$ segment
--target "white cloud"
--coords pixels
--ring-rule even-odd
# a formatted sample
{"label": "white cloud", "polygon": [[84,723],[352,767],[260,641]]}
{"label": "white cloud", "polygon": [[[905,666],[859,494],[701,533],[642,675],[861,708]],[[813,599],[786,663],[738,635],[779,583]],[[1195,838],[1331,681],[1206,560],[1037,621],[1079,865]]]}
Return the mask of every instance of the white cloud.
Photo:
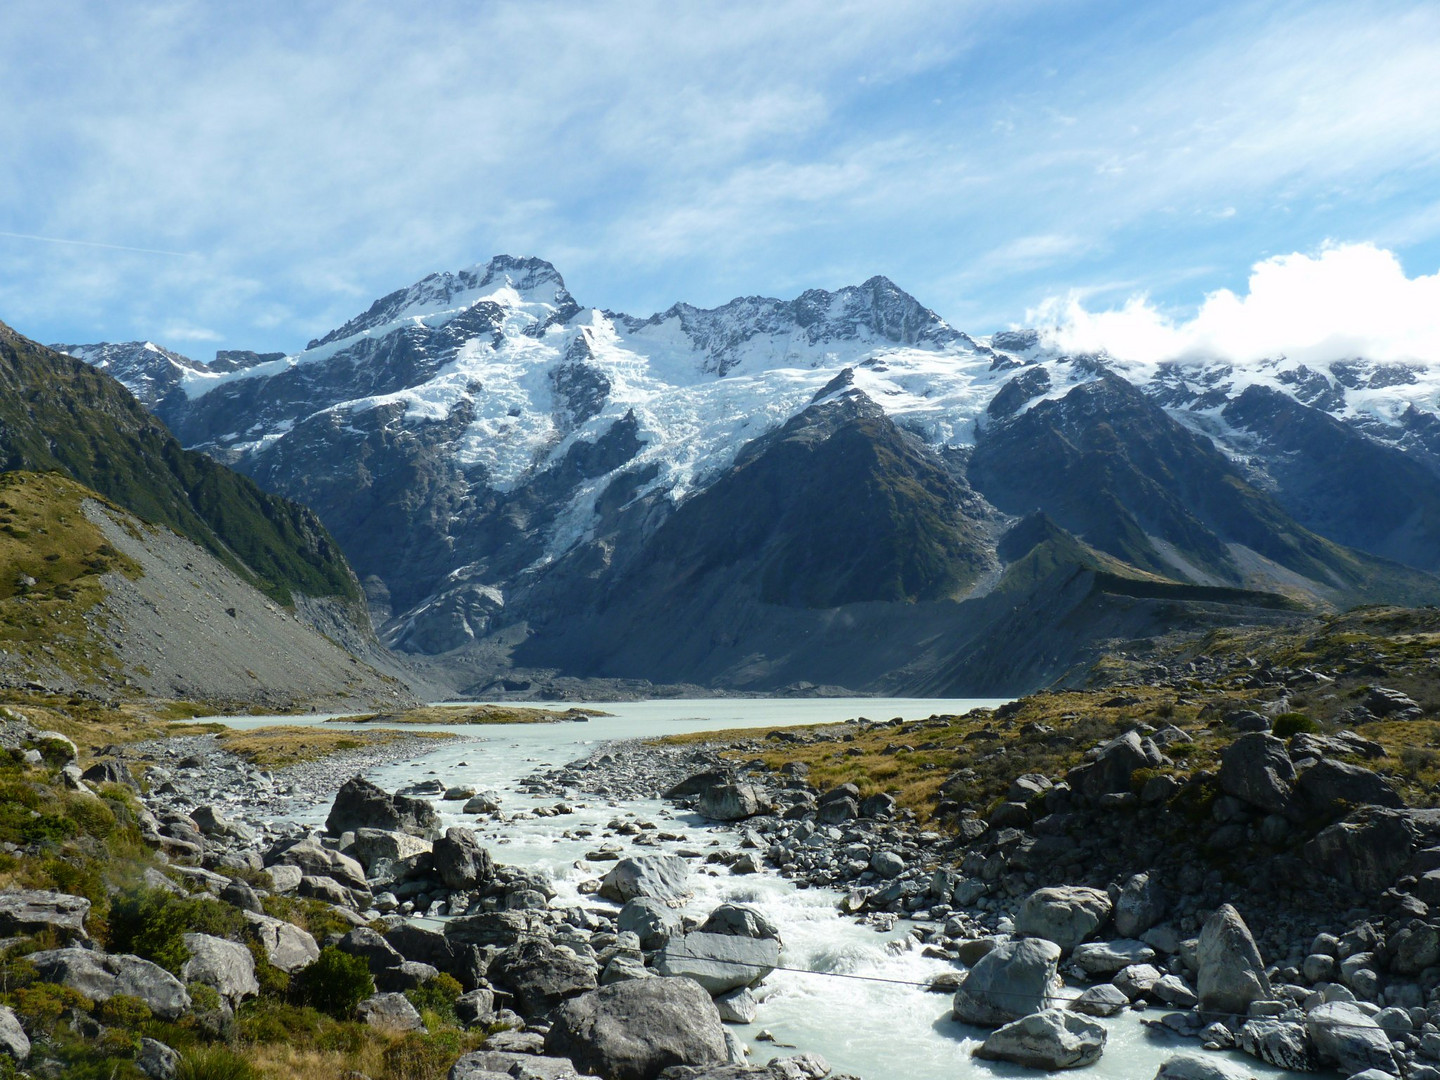
{"label": "white cloud", "polygon": [[1273,257],[1254,265],[1244,296],[1224,288],[1208,295],[1193,318],[1175,319],[1158,310],[1146,296],[1134,296],[1118,309],[1090,311],[1079,297],[1055,298],[1028,313],[1027,320],[1043,327],[1049,339],[1060,348],[1078,352],[1106,351],[1118,359],[1145,363],[1173,359],[1211,359],[1244,362],[1282,356],[1305,361],[1325,361],[1348,357],[1440,363],[1440,273],[1408,277],[1395,254],[1370,244],[1329,245],[1313,256],[1299,253]]}

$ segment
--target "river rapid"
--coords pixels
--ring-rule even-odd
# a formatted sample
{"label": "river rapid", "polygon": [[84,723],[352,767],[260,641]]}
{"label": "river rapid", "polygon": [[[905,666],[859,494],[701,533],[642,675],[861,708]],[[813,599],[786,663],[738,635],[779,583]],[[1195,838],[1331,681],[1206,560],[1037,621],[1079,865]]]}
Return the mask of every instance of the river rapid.
{"label": "river rapid", "polygon": [[[417,758],[372,769],[367,777],[390,791],[425,779],[497,791],[502,809],[498,818],[460,815],[461,802],[437,802],[446,825],[463,824],[481,836],[498,861],[545,870],[558,890],[557,905],[614,906],[580,892],[581,883],[601,877],[613,863],[584,861],[599,846],[608,824],[618,818],[654,822],[662,832],[684,838],[628,849],[625,854],[700,852],[734,840],[703,819],[655,798],[621,801],[578,795],[567,799],[574,813],[543,818],[520,812],[556,803],[553,795],[535,796],[522,789],[529,775],[587,756],[606,742],[695,732],[836,722],[857,718],[913,720],[1001,704],[1000,699],[831,699],[721,699],[599,703],[589,706],[612,714],[585,722],[445,727],[460,736]],[[834,1068],[870,1080],[925,1080],[1038,1075],[1017,1066],[973,1060],[970,1052],[987,1033],[949,1019],[949,996],[926,992],[920,985],[933,975],[956,970],[949,962],[920,955],[904,921],[882,934],[838,914],[838,894],[825,889],[799,888],[768,867],[759,874],[732,876],[725,867],[692,863],[695,895],[685,911],[701,919],[722,901],[753,903],[779,927],[784,944],[782,966],[756,992],[762,1003],[755,1023],[735,1028],[758,1062],[796,1050],[821,1053]],[[1101,1021],[1110,1033],[1101,1061],[1066,1075],[1121,1080],[1150,1080],[1162,1062],[1177,1053],[1205,1054],[1195,1042],[1145,1028],[1140,1015],[1159,1019],[1160,1010]],[[293,717],[216,718],[239,728],[298,723]],[[1280,1077],[1285,1073],[1238,1054],[1225,1054],[1259,1078]],[[295,814],[305,824],[323,824],[329,802]]]}

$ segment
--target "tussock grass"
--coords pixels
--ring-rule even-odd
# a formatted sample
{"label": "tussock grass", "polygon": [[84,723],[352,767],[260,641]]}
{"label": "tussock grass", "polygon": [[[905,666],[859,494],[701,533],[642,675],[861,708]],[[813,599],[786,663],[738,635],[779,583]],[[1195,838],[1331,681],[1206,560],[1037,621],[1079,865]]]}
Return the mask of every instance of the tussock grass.
{"label": "tussock grass", "polygon": [[581,718],[598,717],[612,715],[599,710],[575,707],[559,710],[525,706],[485,704],[481,705],[445,705],[420,707],[396,713],[382,713],[358,717],[340,718],[326,722],[337,723],[362,723],[418,725],[493,725],[571,722]]}
{"label": "tussock grass", "polygon": [[320,760],[334,753],[371,746],[389,745],[403,739],[418,738],[438,740],[455,737],[450,733],[438,732],[354,731],[338,731],[302,726],[281,726],[243,731],[221,726],[216,734],[221,746],[258,766],[280,768],[304,762]]}

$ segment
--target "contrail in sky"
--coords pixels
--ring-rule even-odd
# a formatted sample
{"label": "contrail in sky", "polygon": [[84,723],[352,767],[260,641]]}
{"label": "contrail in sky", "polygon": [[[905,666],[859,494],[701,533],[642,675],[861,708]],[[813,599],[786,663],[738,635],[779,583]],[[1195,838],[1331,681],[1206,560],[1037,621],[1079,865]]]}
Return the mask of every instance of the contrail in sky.
{"label": "contrail in sky", "polygon": [[194,253],[136,247],[83,240],[50,237],[12,232],[0,230],[1,237],[64,245],[83,246],[130,252],[187,258],[199,257]]}

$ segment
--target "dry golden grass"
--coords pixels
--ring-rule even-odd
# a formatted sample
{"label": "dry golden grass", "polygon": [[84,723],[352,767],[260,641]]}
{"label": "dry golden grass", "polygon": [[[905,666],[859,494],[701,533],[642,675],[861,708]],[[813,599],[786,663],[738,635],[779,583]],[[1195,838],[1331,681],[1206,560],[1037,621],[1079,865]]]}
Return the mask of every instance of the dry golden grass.
{"label": "dry golden grass", "polygon": [[283,1043],[268,1043],[244,1047],[244,1055],[266,1080],[353,1080],[357,1074],[377,1078],[383,1076],[383,1055],[388,1042],[372,1038],[353,1051],[324,1051],[297,1048]]}
{"label": "dry golden grass", "polygon": [[281,768],[303,762],[318,760],[338,752],[370,746],[387,745],[404,739],[419,738],[437,740],[455,737],[449,733],[436,732],[356,731],[337,731],[301,726],[278,726],[255,730],[240,730],[224,728],[218,732],[218,739],[224,749],[237,754],[253,764],[264,767]]}
{"label": "dry golden grass", "polygon": [[485,704],[481,705],[444,705],[419,707],[401,712],[335,719],[331,723],[361,723],[423,725],[429,726],[522,724],[572,722],[581,717],[595,717],[611,715],[598,710],[582,708],[560,710],[523,706]]}

